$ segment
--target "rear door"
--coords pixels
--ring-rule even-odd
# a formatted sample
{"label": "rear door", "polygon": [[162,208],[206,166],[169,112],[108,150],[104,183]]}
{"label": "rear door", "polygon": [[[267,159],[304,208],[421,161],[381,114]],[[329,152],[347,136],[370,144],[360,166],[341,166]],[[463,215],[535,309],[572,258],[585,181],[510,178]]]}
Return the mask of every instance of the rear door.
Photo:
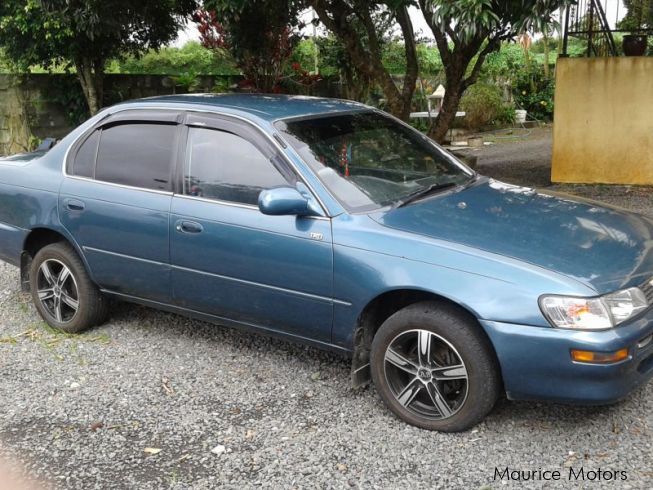
{"label": "rear door", "polygon": [[172,111],[136,111],[132,110],[112,116],[72,148],[67,165],[68,175],[60,189],[59,208],[61,221],[82,248],[87,259],[93,279],[102,288],[126,295],[168,303],[170,299],[169,230],[169,212],[172,198],[174,165],[177,156],[180,114]]}
{"label": "rear door", "polygon": [[258,196],[262,190],[278,186],[296,185],[298,178],[263,135],[250,126],[219,118],[190,115],[186,125],[187,144],[180,192],[173,197],[171,212],[171,253],[173,296],[179,306],[315,340],[330,341],[333,310],[333,258],[330,220],[326,217],[266,216],[257,207]]}

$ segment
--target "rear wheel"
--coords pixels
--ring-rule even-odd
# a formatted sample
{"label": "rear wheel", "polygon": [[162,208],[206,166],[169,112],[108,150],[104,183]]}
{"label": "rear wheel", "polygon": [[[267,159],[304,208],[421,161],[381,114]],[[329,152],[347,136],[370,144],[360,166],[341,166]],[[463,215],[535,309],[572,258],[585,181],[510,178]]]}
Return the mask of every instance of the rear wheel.
{"label": "rear wheel", "polygon": [[431,430],[450,432],[467,430],[482,420],[492,409],[498,398],[501,388],[498,366],[488,340],[478,327],[456,308],[431,302],[426,302],[412,305],[394,314],[381,326],[372,343],[371,361],[372,375],[376,387],[387,406],[400,418],[412,425]]}
{"label": "rear wheel", "polygon": [[108,311],[107,301],[89,277],[80,258],[72,247],[68,243],[60,242],[45,247],[38,252],[34,258],[30,269],[30,287],[33,300],[39,313],[46,322],[55,329],[70,333],[77,333],[103,322],[106,318]]}

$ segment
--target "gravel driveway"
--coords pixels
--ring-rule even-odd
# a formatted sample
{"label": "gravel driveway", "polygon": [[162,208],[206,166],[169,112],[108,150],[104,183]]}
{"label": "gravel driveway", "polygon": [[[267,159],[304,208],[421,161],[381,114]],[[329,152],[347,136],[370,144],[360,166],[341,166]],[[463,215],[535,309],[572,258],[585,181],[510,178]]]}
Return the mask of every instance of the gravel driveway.
{"label": "gravel driveway", "polygon": [[[501,402],[486,421],[470,432],[450,435],[426,432],[406,425],[390,415],[373,389],[354,390],[349,387],[349,362],[317,350],[130,305],[115,304],[109,323],[79,336],[65,336],[49,330],[37,315],[27,295],[19,293],[17,269],[0,262],[0,457],[20,469],[26,477],[45,482],[46,488],[241,488],[259,486],[269,488],[500,488],[503,483],[493,480],[495,468],[561,470],[563,479],[550,487],[652,488],[653,484],[653,383],[616,406],[597,408]],[[569,469],[626,471],[626,482],[567,481]],[[634,196],[617,192],[611,201],[652,213],[651,193]],[[543,482],[507,483],[515,488],[539,488]],[[596,191],[582,191],[596,197]]]}

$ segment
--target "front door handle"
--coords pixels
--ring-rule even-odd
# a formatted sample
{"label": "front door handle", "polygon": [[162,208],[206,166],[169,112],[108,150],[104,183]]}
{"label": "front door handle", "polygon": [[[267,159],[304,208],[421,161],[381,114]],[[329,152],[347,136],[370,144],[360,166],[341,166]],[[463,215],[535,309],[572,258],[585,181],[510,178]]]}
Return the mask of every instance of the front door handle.
{"label": "front door handle", "polygon": [[193,233],[191,234],[202,233],[203,229],[202,225],[193,221],[181,220],[176,222],[176,231],[183,233]]}
{"label": "front door handle", "polygon": [[66,206],[66,208],[72,211],[83,211],[85,208],[85,203],[79,200],[75,199],[65,199],[64,202]]}

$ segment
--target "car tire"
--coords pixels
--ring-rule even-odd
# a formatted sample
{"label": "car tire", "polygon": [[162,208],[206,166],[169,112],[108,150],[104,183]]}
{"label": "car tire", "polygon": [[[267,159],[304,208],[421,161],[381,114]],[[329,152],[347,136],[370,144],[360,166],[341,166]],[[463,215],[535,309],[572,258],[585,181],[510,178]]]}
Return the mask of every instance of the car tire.
{"label": "car tire", "polygon": [[59,242],[47,246],[38,251],[33,260],[30,269],[30,288],[33,301],[41,317],[53,328],[68,333],[78,333],[104,322],[108,314],[108,300],[91,280],[81,259],[72,246],[64,242]]}
{"label": "car tire", "polygon": [[454,306],[432,302],[421,302],[409,306],[390,316],[380,327],[373,340],[371,350],[371,368],[374,384],[381,397],[392,412],[407,423],[425,429],[446,432],[455,432],[467,430],[479,423],[489,414],[499,397],[502,389],[499,366],[490,343],[480,326],[467,315]]}

